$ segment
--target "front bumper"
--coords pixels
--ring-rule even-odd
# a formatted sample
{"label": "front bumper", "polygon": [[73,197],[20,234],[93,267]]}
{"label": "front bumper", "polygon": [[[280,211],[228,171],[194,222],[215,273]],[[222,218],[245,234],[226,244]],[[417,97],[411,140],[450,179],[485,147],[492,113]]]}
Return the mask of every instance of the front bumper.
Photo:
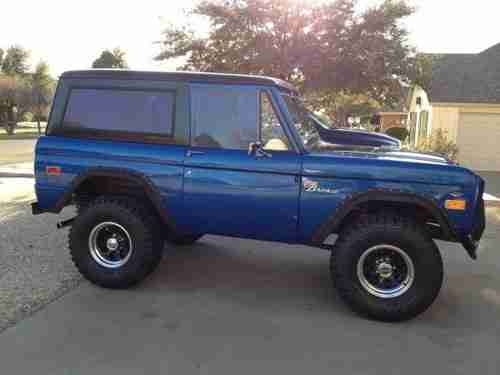
{"label": "front bumper", "polygon": [[478,202],[474,216],[474,226],[471,234],[461,239],[462,244],[472,259],[477,259],[477,249],[479,245],[480,240],[484,232],[486,220],[485,219],[485,206],[483,197],[484,189],[484,182],[481,178],[480,182]]}
{"label": "front bumper", "polygon": [[479,240],[473,240],[471,236],[467,236],[462,239],[461,242],[463,246],[466,250],[470,257],[475,260],[477,259],[477,249],[479,246]]}

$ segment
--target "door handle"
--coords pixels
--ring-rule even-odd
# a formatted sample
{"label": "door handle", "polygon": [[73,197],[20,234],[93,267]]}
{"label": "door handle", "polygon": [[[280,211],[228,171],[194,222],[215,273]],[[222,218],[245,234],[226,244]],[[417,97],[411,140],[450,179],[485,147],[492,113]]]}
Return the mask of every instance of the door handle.
{"label": "door handle", "polygon": [[206,153],[202,151],[192,150],[187,150],[186,155],[186,157],[191,157],[195,155],[203,155]]}

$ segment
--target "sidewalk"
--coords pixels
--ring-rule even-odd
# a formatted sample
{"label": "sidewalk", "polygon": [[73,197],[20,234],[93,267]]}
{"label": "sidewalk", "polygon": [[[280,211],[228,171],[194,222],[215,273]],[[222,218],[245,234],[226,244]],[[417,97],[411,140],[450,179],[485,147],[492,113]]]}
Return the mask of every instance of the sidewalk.
{"label": "sidewalk", "polygon": [[0,177],[15,177],[34,178],[34,167],[33,162],[23,162],[21,163],[16,163],[8,164],[0,166]]}

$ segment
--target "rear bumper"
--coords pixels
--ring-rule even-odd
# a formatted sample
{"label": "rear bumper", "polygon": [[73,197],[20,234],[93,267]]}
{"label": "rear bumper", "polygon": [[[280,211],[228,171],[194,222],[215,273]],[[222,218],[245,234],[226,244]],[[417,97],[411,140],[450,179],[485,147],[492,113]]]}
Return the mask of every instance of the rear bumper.
{"label": "rear bumper", "polygon": [[32,204],[31,202],[31,207],[32,213],[33,215],[37,215],[41,214],[45,212],[45,210],[41,209],[38,203],[39,202],[33,202]]}
{"label": "rear bumper", "polygon": [[35,202],[31,203],[31,205],[32,215],[37,215],[45,213],[57,213],[61,212],[55,208],[41,208],[38,202]]}

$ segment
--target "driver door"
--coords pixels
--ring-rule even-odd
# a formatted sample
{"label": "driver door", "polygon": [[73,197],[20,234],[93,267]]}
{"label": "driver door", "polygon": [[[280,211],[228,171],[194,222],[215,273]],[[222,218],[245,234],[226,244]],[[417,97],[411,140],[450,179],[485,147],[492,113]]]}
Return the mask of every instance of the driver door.
{"label": "driver door", "polygon": [[[295,242],[297,238],[300,156],[295,150],[290,148],[278,114],[268,92],[254,87],[229,85],[197,84],[191,86],[191,140],[184,162],[184,211],[182,224],[189,232],[216,234],[256,239]],[[263,146],[256,152],[249,151],[249,147],[259,141]]]}

